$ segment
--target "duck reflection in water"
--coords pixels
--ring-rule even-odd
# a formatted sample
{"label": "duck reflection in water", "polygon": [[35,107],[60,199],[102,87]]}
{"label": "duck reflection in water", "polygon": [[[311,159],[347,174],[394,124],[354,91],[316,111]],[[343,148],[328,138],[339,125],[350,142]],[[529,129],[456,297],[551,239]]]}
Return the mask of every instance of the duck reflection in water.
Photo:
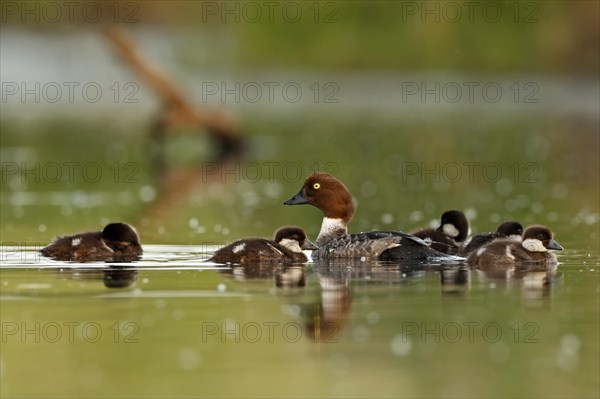
{"label": "duck reflection in water", "polygon": [[306,284],[305,272],[303,266],[297,265],[278,265],[274,266],[269,263],[258,263],[254,264],[237,265],[219,270],[220,273],[231,274],[234,280],[242,282],[249,280],[261,280],[274,279],[276,287],[283,288],[304,287]]}
{"label": "duck reflection in water", "polygon": [[444,294],[452,294],[457,295],[466,293],[470,288],[470,272],[467,266],[460,266],[456,267],[443,267],[440,271],[440,277],[442,292]]}
{"label": "duck reflection in water", "polygon": [[110,265],[108,268],[97,269],[77,268],[60,269],[59,272],[61,277],[75,280],[101,280],[106,288],[127,288],[133,286],[137,280],[138,274],[138,269],[125,266]]}
{"label": "duck reflection in water", "polygon": [[318,279],[319,283],[318,297],[307,303],[303,301],[307,296],[297,294],[303,292],[307,283],[306,269],[300,265],[280,265],[274,266],[268,263],[258,264],[237,265],[230,268],[224,268],[218,272],[230,275],[235,281],[246,282],[252,280],[262,280],[273,279],[276,287],[285,289],[287,299],[302,309],[301,313],[307,338],[315,342],[337,342],[340,332],[348,325],[349,313],[351,306],[351,298],[346,269],[338,268],[322,271],[317,271],[312,275]]}
{"label": "duck reflection in water", "polygon": [[309,338],[316,343],[334,343],[340,341],[340,333],[349,323],[349,317],[351,306],[351,296],[350,289],[347,278],[319,273],[320,296],[318,301],[310,305],[305,314],[305,330]]}

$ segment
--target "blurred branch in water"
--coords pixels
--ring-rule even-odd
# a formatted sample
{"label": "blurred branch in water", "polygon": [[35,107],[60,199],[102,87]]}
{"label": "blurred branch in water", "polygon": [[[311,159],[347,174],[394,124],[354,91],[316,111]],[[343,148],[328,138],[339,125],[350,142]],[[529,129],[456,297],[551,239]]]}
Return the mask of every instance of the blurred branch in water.
{"label": "blurred branch in water", "polygon": [[106,36],[122,59],[132,68],[147,85],[151,87],[162,100],[164,109],[155,122],[152,129],[153,137],[162,140],[167,134],[195,131],[205,131],[217,141],[219,148],[215,160],[224,162],[233,158],[237,159],[242,153],[244,145],[239,130],[238,124],[231,115],[220,110],[208,110],[192,105],[185,97],[182,92],[168,77],[165,73],[154,67],[150,63],[137,48],[132,38],[124,30],[117,28],[111,28],[105,31]]}
{"label": "blurred branch in water", "polygon": [[237,121],[228,113],[221,110],[207,109],[191,104],[180,89],[165,73],[154,66],[143,55],[129,35],[121,29],[113,27],[105,31],[105,35],[119,55],[158,96],[162,101],[163,109],[152,123],[150,134],[150,147],[149,151],[154,173],[158,176],[161,188],[159,197],[147,213],[151,217],[168,217],[171,212],[179,206],[198,183],[215,182],[215,176],[221,176],[220,173],[212,174],[210,180],[206,175],[205,167],[193,167],[183,168],[171,165],[166,159],[166,137],[174,134],[207,133],[217,145],[216,153],[210,164],[218,169],[240,158],[245,147]]}

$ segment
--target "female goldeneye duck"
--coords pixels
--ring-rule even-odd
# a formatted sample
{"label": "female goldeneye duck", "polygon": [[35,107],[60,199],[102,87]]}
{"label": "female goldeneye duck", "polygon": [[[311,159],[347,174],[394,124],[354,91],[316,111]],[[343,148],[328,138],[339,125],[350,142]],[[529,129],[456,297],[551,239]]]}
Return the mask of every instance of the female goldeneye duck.
{"label": "female goldeneye duck", "polygon": [[347,231],[347,225],[353,217],[355,210],[350,193],[344,184],[333,176],[326,173],[317,172],[306,179],[301,190],[296,195],[284,202],[285,205],[311,204],[324,212],[324,216],[320,232],[316,242],[319,249],[312,254],[314,259],[350,259],[390,261],[420,261],[441,260],[456,261],[464,259],[448,255],[432,249],[420,238],[399,231],[374,231],[349,235]]}
{"label": "female goldeneye duck", "polygon": [[471,237],[463,243],[463,247],[459,251],[460,254],[467,255],[487,244],[497,239],[506,238],[519,242],[522,240],[523,228],[521,224],[515,221],[509,221],[503,223],[497,228],[496,232],[491,232],[479,234]]}
{"label": "female goldeneye duck", "polygon": [[271,262],[284,263],[305,263],[308,259],[302,251],[304,249],[310,250],[317,248],[307,237],[304,231],[297,227],[285,227],[277,230],[274,240],[270,240],[262,238],[247,238],[236,241],[220,249],[210,258],[207,261],[216,263],[247,264]]}
{"label": "female goldeneye duck", "polygon": [[455,254],[457,253],[461,244],[467,237],[469,233],[469,224],[463,212],[456,210],[451,210],[443,213],[441,219],[441,223],[439,227],[435,229],[428,228],[419,230],[413,233],[413,235],[422,239],[429,244],[431,248],[444,253]]}
{"label": "female goldeneye duck", "polygon": [[557,261],[555,255],[547,251],[550,250],[562,250],[563,248],[560,244],[553,239],[552,233],[547,227],[541,226],[531,226],[526,229],[523,235],[523,241],[519,242],[509,239],[501,239],[493,241],[473,252],[468,258],[468,262],[470,266],[486,271],[498,271],[510,269],[514,271],[517,266],[525,267],[537,264],[543,266],[556,266]]}
{"label": "female goldeneye duck", "polygon": [[42,255],[57,260],[64,261],[87,262],[97,261],[116,262],[126,262],[139,260],[143,252],[137,233],[133,227],[125,223],[110,223],[102,231],[81,233],[69,236],[59,237],[55,239],[52,243],[41,250]]}

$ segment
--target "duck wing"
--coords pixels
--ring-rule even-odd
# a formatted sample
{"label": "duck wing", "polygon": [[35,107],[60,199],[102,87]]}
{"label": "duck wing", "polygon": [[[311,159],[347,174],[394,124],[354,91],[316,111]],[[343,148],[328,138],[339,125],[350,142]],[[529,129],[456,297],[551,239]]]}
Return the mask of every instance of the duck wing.
{"label": "duck wing", "polygon": [[425,241],[412,235],[397,231],[372,231],[343,236],[332,240],[313,253],[314,258],[320,260],[345,259],[358,259],[362,261],[370,260],[389,261],[395,262],[402,261],[428,261],[447,260],[453,262],[463,262],[464,258],[445,254],[430,248]]}

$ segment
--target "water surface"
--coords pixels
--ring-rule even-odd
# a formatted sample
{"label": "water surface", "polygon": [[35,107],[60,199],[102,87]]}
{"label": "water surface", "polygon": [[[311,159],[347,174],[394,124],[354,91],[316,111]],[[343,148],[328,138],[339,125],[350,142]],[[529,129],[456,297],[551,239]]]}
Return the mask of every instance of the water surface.
{"label": "water surface", "polygon": [[244,396],[248,391],[262,397],[305,396],[373,397],[464,396],[593,397],[598,388],[598,311],[599,276],[600,264],[597,251],[567,249],[558,255],[560,264],[556,273],[535,272],[522,279],[493,279],[463,266],[415,266],[370,263],[316,264],[284,268],[257,265],[245,268],[219,266],[204,262],[214,247],[146,245],[143,261],[129,264],[77,264],[49,261],[36,255],[36,248],[3,248],[1,276],[2,336],[1,374],[3,396],[49,396],[74,397],[123,396]]}

